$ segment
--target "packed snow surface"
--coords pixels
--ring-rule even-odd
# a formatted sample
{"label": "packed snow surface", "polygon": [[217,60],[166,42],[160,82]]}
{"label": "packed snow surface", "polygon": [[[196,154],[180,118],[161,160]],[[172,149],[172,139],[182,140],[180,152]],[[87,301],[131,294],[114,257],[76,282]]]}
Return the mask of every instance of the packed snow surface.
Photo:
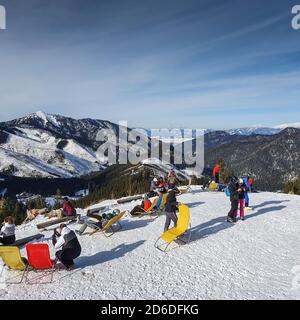
{"label": "packed snow surface", "polygon": [[[123,229],[108,239],[99,233],[92,236],[84,235],[79,238],[83,249],[81,257],[76,260],[76,267],[72,272],[62,271],[55,273],[53,284],[25,285],[7,285],[0,290],[0,299],[181,299],[300,299],[300,233],[299,196],[269,193],[250,194],[252,211],[246,214],[246,220],[233,225],[226,222],[226,215],[229,209],[229,200],[223,193],[213,192],[203,192],[197,187],[193,187],[192,192],[179,197],[179,201],[188,205],[191,211],[192,239],[188,245],[178,246],[166,254],[154,248],[155,241],[162,233],[165,219],[163,215],[154,220],[147,218],[133,218],[126,216],[122,221]],[[35,225],[40,219],[27,225],[18,227],[17,234],[18,238],[37,233]],[[53,232],[46,232],[44,242],[48,242],[53,256],[54,252],[50,239]],[[139,201],[118,206],[121,210],[133,208]],[[72,229],[78,229],[79,225],[73,224]],[[21,253],[26,256],[23,248]]]}

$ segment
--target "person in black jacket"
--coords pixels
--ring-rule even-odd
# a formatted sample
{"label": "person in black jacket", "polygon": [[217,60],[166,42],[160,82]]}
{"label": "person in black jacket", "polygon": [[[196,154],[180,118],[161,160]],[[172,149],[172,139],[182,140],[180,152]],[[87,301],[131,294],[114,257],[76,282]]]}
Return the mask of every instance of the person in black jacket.
{"label": "person in black jacket", "polygon": [[[81,246],[74,231],[70,230],[65,224],[60,224],[59,231],[55,231],[52,238],[53,245],[55,246],[55,249],[62,249],[56,252],[56,257],[69,271],[74,265],[74,259],[80,256],[81,252]],[[57,239],[58,236],[58,241]]]}
{"label": "person in black jacket", "polygon": [[230,183],[228,187],[230,194],[231,208],[228,214],[227,221],[227,222],[232,223],[235,221],[235,217],[237,214],[239,202],[239,198],[238,189],[239,189],[238,178],[234,176],[233,178],[232,176]]}
{"label": "person in black jacket", "polygon": [[166,219],[164,231],[167,231],[169,228],[171,221],[173,221],[175,227],[177,224],[178,219],[176,213],[176,212],[178,204],[176,197],[176,190],[173,189],[169,191],[166,201],[165,209],[166,215]]}

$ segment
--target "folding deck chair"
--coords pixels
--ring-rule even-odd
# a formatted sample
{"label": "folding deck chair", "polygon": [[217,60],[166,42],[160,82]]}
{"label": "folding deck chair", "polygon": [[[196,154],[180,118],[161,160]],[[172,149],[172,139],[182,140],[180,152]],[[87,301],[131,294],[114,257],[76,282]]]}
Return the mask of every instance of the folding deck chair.
{"label": "folding deck chair", "polygon": [[213,181],[212,181],[209,186],[208,189],[210,191],[217,191],[218,189],[218,183],[217,183]]}
{"label": "folding deck chair", "polygon": [[[122,228],[122,224],[121,226],[120,219],[128,212],[126,211],[123,212],[109,220],[102,229],[100,228],[95,229],[95,230],[90,233],[90,236],[96,233],[100,232],[106,236],[106,237],[110,237],[111,236],[118,231],[120,231]],[[117,229],[113,227],[115,226],[113,225],[117,225]],[[108,233],[109,232],[111,233]]]}
{"label": "folding deck chair", "polygon": [[[37,281],[49,276],[50,276],[50,281],[46,282],[42,282],[43,284],[48,283],[52,283],[55,270],[55,261],[51,260],[50,255],[49,248],[48,244],[27,244],[26,247],[27,254],[29,267],[27,268],[26,277],[26,283],[33,284],[42,283]],[[32,272],[39,275],[35,277],[31,280],[28,280],[28,275]]]}
{"label": "folding deck chair", "polygon": [[[189,230],[188,238],[187,240],[183,240],[182,235],[183,235],[191,228],[190,221],[190,211],[188,207],[188,206],[181,204],[179,207],[179,212],[178,219],[176,227],[174,227],[166,231],[163,235],[158,238],[154,245],[157,249],[166,253],[168,248],[174,241],[178,240],[183,243],[186,244],[190,242],[191,234]],[[159,244],[160,240],[162,240],[162,244]]]}
{"label": "folding deck chair", "polygon": [[152,214],[157,212],[158,208],[160,210],[165,206],[167,195],[167,193],[166,193],[154,199],[152,204],[149,208],[149,209],[143,212],[142,211],[140,215],[133,216],[141,218],[147,215],[151,216]]}
{"label": "folding deck chair", "polygon": [[18,282],[8,282],[12,284],[18,284],[22,282],[27,268],[27,261],[25,258],[21,257],[20,249],[18,247],[8,246],[0,246],[0,256],[2,259],[5,265],[11,270],[13,270],[22,271],[21,280]]}

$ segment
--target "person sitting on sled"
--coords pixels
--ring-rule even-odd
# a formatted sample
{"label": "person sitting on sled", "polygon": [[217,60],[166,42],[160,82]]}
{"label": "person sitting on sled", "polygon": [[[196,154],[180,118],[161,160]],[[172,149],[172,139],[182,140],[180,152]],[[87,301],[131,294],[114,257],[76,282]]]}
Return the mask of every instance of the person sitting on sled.
{"label": "person sitting on sled", "polygon": [[61,224],[58,230],[55,230],[52,238],[52,242],[56,249],[60,249],[56,253],[56,259],[59,260],[69,271],[74,265],[74,260],[80,256],[81,252],[81,246],[75,233],[75,232],[68,228],[65,224]]}

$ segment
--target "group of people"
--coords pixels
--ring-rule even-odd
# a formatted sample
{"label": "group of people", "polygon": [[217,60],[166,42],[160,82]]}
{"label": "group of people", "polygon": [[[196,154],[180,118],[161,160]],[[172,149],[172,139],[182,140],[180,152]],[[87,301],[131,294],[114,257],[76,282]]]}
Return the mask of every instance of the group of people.
{"label": "group of people", "polygon": [[252,180],[250,176],[246,176],[243,178],[238,178],[235,176],[233,176],[228,186],[227,191],[230,198],[231,208],[228,214],[227,218],[227,222],[232,223],[237,222],[238,212],[240,210],[240,219],[244,222],[245,216],[245,207],[249,207],[249,191],[252,191]]}
{"label": "group of people", "polygon": [[[54,231],[52,238],[53,246],[58,250],[56,253],[56,262],[59,261],[64,265],[66,269],[70,269],[74,264],[74,259],[80,256],[81,251],[81,247],[79,242],[74,232],[65,225],[67,224],[61,224],[58,229]],[[5,245],[13,245],[16,240],[15,229],[15,225],[14,218],[10,216],[5,218],[1,228],[0,235],[0,244]]]}
{"label": "group of people", "polygon": [[[130,213],[132,216],[139,215],[145,212],[147,212],[152,205],[150,198],[151,197],[157,196],[161,198],[164,194],[168,193],[165,204],[164,211],[166,214],[165,230],[166,232],[169,228],[172,220],[175,226],[176,226],[178,220],[176,212],[178,208],[178,204],[176,197],[180,192],[176,186],[177,179],[176,174],[174,169],[171,169],[168,174],[164,178],[163,176],[155,177],[152,179],[150,187],[150,192],[144,195],[144,198],[141,204],[134,207]],[[160,204],[158,201],[157,206],[152,209],[157,209]]]}
{"label": "group of people", "polygon": [[[81,252],[81,246],[76,235],[83,235],[87,227],[94,229],[102,229],[108,221],[120,213],[118,209],[108,213],[104,212],[95,214],[91,213],[87,213],[87,219],[78,221],[82,224],[81,229],[74,231],[68,228],[66,224],[61,224],[58,229],[55,229],[52,238],[53,244],[56,250],[56,262],[60,261],[64,265],[66,269],[71,269],[74,264],[74,260],[80,256]],[[179,204],[177,200],[177,195],[181,193],[176,186],[177,177],[174,170],[171,170],[165,178],[161,176],[152,179],[150,188],[150,192],[144,195],[144,198],[141,204],[133,208],[131,212],[132,216],[147,212],[152,205],[149,197],[157,196],[162,197],[162,195],[167,193],[166,202],[164,208],[166,216],[164,231],[169,229],[171,222],[176,226],[178,221],[177,212]],[[240,210],[240,218],[243,222],[245,218],[245,207],[249,207],[249,197],[248,192],[253,190],[253,185],[251,177],[249,175],[242,178],[232,177],[230,183],[225,191],[230,198],[231,204],[231,208],[227,217],[227,222],[232,223],[237,222],[238,212]],[[13,244],[16,240],[15,233],[15,225],[13,217],[10,216],[5,218],[0,233],[0,244],[9,245]],[[76,210],[68,198],[64,198],[62,209],[62,216],[72,217],[76,215]],[[213,171],[213,178],[216,183],[219,183],[220,165],[216,165]]]}

